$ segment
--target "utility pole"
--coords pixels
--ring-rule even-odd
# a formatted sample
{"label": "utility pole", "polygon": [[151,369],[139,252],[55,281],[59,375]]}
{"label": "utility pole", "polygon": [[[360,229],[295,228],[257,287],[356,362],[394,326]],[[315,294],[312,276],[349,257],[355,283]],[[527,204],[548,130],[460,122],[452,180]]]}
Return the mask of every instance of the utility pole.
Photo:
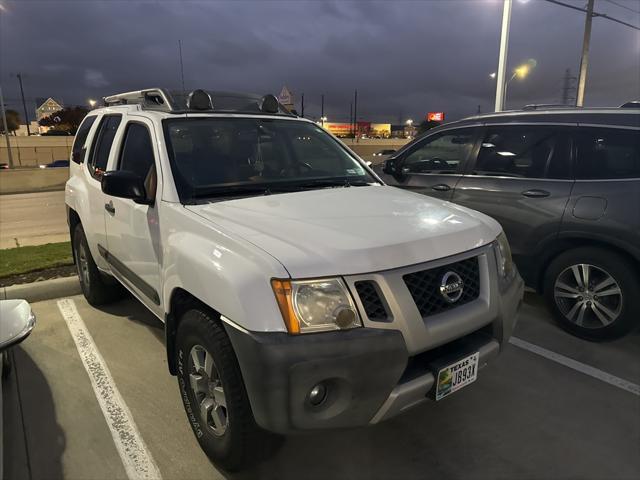
{"label": "utility pole", "polygon": [[9,138],[8,123],[6,118],[6,114],[3,96],[1,86],[0,87],[0,107],[4,131],[8,154],[9,166],[12,170],[14,166],[10,142]]}
{"label": "utility pole", "polygon": [[495,110],[497,112],[504,110],[506,89],[506,72],[508,52],[509,33],[512,5],[512,0],[504,0],[500,46],[498,69],[496,79],[496,87]]}
{"label": "utility pole", "polygon": [[301,117],[305,118],[304,117],[304,93],[302,93],[301,96]]}
{"label": "utility pole", "polygon": [[477,110],[477,114],[480,114],[481,112],[481,105],[478,105]]}
{"label": "utility pole", "polygon": [[576,99],[576,107],[583,107],[587,73],[588,67],[588,61],[590,40],[593,15],[594,0],[588,0],[584,31],[583,44],[577,92]]}
{"label": "utility pole", "polygon": [[354,93],[354,117],[353,115],[354,121],[354,132],[356,140],[356,143],[359,143],[358,136],[358,132],[357,111],[357,103],[358,97],[357,88]]}
{"label": "utility pole", "polygon": [[324,94],[322,94],[321,97],[321,123],[323,127],[324,125]]}
{"label": "utility pole", "polygon": [[22,79],[22,75],[18,72],[17,76],[19,83],[21,93],[21,97],[24,111],[27,130],[27,135],[29,136],[31,135],[30,130],[30,122],[26,106]]}
{"label": "utility pole", "polygon": [[350,112],[349,117],[350,129],[349,134],[352,135],[353,133],[353,102],[351,102],[350,105]]}
{"label": "utility pole", "polygon": [[575,100],[575,97],[571,96],[571,91],[576,89],[573,83],[577,78],[571,74],[571,69],[567,68],[564,75],[562,93],[562,105],[568,105],[570,100]]}

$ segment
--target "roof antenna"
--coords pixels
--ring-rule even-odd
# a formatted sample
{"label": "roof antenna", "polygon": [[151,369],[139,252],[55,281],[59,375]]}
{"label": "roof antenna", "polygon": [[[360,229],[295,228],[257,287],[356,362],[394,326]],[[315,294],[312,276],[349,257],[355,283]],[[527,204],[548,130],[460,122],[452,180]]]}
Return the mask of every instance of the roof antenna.
{"label": "roof antenna", "polygon": [[182,90],[186,98],[186,95],[185,85],[184,78],[184,69],[183,65],[182,48],[181,40],[178,40],[179,51],[180,67],[181,74]]}

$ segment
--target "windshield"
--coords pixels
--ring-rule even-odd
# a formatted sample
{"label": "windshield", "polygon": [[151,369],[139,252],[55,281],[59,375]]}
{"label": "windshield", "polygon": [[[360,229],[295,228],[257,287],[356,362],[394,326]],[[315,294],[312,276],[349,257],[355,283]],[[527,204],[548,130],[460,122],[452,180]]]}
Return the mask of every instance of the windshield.
{"label": "windshield", "polygon": [[171,119],[164,121],[165,134],[174,177],[181,200],[186,201],[196,198],[272,193],[302,189],[368,185],[377,181],[365,168],[320,127],[307,122],[286,120],[251,118],[218,118],[208,117]]}

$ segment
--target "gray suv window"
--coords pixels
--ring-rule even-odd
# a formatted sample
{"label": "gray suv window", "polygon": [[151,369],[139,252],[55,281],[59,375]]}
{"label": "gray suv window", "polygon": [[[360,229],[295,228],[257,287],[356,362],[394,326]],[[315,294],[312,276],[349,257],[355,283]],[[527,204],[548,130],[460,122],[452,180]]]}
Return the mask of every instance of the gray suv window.
{"label": "gray suv window", "polygon": [[640,178],[640,132],[636,130],[623,130],[600,128],[584,128],[579,131],[576,141],[577,154],[576,177],[580,179],[605,179]]}
{"label": "gray suv window", "polygon": [[570,158],[568,144],[565,134],[554,127],[526,126],[499,126],[486,129],[481,145],[474,170],[475,174],[480,175],[501,176],[527,178],[551,178],[564,179],[570,177]]}
{"label": "gray suv window", "polygon": [[456,173],[461,163],[465,161],[473,145],[475,129],[464,129],[449,133],[444,133],[438,136],[427,138],[405,157],[402,166],[404,173]]}

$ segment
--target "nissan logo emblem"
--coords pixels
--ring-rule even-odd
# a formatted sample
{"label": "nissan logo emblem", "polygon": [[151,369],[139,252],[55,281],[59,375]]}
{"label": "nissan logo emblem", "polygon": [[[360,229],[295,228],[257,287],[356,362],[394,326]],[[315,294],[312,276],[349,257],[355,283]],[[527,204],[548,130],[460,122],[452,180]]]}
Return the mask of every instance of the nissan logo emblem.
{"label": "nissan logo emblem", "polygon": [[447,271],[442,277],[439,289],[440,293],[447,302],[454,303],[460,299],[463,293],[464,282],[458,274],[452,271]]}

